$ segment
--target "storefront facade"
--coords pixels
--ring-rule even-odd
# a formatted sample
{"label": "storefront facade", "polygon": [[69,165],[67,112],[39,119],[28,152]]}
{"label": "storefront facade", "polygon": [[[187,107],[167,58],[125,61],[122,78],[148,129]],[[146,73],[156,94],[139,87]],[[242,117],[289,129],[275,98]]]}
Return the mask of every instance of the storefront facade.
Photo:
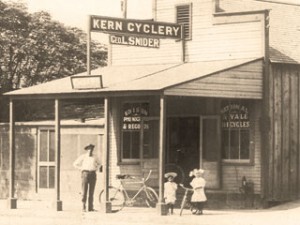
{"label": "storefront facade", "polygon": [[[72,81],[78,75],[7,93],[11,101],[11,114],[10,129],[14,131],[13,110],[13,102],[24,99],[37,98],[55,99],[55,150],[60,153],[60,131],[59,102],[65,99],[94,98],[105,103],[105,117],[103,163],[105,167],[103,182],[105,187],[116,182],[115,175],[121,173],[142,176],[153,170],[150,184],[159,191],[159,205],[163,205],[163,173],[169,170],[177,168],[179,175],[177,182],[189,184],[189,171],[195,168],[204,168],[207,182],[207,190],[210,195],[222,195],[220,202],[232,195],[242,195],[242,181],[248,181],[252,192],[258,200],[250,207],[261,207],[268,199],[268,185],[265,179],[270,179],[269,175],[271,164],[266,167],[271,147],[265,144],[264,135],[273,133],[268,129],[270,107],[268,109],[269,76],[268,14],[267,10],[230,13],[221,13],[216,11],[216,2],[210,0],[172,1],[153,0],[153,18],[157,23],[104,17],[95,17],[91,22],[91,27],[94,31],[106,29],[122,30],[122,22],[126,21],[128,30],[133,32],[134,28],[143,27],[147,34],[123,33],[110,35],[109,66],[92,71],[92,75],[99,76],[102,82],[99,87],[74,88]],[[182,39],[172,37],[158,38],[155,33],[171,36],[182,22]],[[58,169],[55,176],[57,202],[60,202],[60,174]],[[10,135],[10,154],[14,156],[14,136],[12,131]],[[239,197],[237,201],[229,203],[229,207],[235,207],[236,202],[240,202],[244,199]],[[93,77],[80,75],[83,83]],[[10,199],[14,198],[13,185],[10,189]],[[59,153],[56,160],[60,159]]]}

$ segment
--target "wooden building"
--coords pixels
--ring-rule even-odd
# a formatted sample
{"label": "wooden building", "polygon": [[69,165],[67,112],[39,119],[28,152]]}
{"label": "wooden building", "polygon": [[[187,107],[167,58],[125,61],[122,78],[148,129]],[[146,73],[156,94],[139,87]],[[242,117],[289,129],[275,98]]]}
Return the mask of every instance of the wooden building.
{"label": "wooden building", "polygon": [[[243,176],[248,182],[253,202],[252,207],[260,207],[266,202],[291,200],[300,195],[299,186],[300,179],[299,156],[299,69],[298,60],[288,56],[274,46],[270,46],[271,37],[269,31],[271,18],[267,7],[244,11],[230,11],[231,5],[223,1],[201,0],[179,0],[173,1],[153,0],[153,22],[102,17],[96,17],[91,22],[91,29],[122,29],[116,25],[118,21],[134,25],[142,26],[148,35],[122,34],[110,34],[109,59],[109,66],[92,71],[92,76],[80,74],[39,85],[7,93],[10,98],[10,148],[11,172],[10,201],[12,208],[15,204],[14,191],[14,101],[35,98],[55,99],[55,113],[56,185],[56,200],[60,209],[60,150],[60,102],[66,99],[79,98],[95,98],[105,102],[105,119],[103,161],[105,168],[103,181],[106,187],[117,181],[113,178],[119,173],[129,173],[141,177],[151,169],[155,172],[151,180],[151,185],[157,187],[159,194],[159,207],[163,205],[163,176],[168,164],[175,164],[181,167],[186,179],[179,182],[189,183],[188,171],[200,167],[204,169],[210,203],[219,199],[231,208],[242,202],[241,189]],[[157,33],[170,34],[172,24],[184,24],[181,39],[156,37]],[[156,25],[161,28],[155,30]]]}
{"label": "wooden building", "polygon": [[[55,156],[54,121],[45,121],[19,122],[15,122],[15,158],[16,162],[15,173],[15,194],[16,198],[26,200],[49,200],[49,195],[52,196],[55,180],[54,171],[55,165],[54,154]],[[61,194],[62,198],[66,199],[78,198],[81,191],[79,185],[74,185],[80,183],[80,177],[77,170],[73,167],[72,163],[79,155],[83,153],[87,142],[93,142],[98,150],[96,154],[101,157],[104,143],[103,139],[104,129],[103,119],[98,119],[83,121],[70,119],[61,121],[61,178],[63,182],[61,189]],[[9,127],[7,123],[0,123],[0,166],[1,170],[0,187],[0,198],[5,200],[9,195],[9,138]],[[97,187],[99,191],[101,187]]]}

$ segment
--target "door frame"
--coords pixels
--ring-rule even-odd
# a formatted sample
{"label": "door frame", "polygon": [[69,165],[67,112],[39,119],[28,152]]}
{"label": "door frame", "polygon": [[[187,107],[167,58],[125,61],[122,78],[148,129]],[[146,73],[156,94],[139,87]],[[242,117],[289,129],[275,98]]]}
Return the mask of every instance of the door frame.
{"label": "door frame", "polygon": [[[58,153],[54,152],[54,160],[53,162],[48,160],[48,162],[44,161],[40,161],[41,147],[41,132],[43,131],[47,131],[47,152],[49,155],[50,141],[50,132],[55,132],[54,128],[52,128],[42,127],[38,129],[38,136],[37,141],[38,139],[37,147],[38,145],[37,152],[37,158],[36,162],[37,168],[37,174],[36,189],[39,196],[42,197],[53,196],[50,194],[54,194],[55,190],[55,185],[56,179],[55,177],[56,175],[54,171],[54,187],[52,188],[40,188],[40,168],[41,166],[45,166],[48,167],[48,173],[49,171],[49,167],[54,167],[54,169],[55,171],[56,161],[55,155]],[[47,184],[49,181],[49,173],[47,176]],[[49,156],[50,155],[46,156],[49,157]]]}
{"label": "door frame", "polygon": [[218,146],[217,168],[216,170],[217,174],[218,183],[217,187],[211,188],[212,189],[221,189],[222,187],[222,174],[221,165],[222,167],[221,158],[221,120],[220,115],[200,115],[199,124],[200,122],[199,130],[200,128],[199,134],[200,136],[199,141],[199,158],[200,168],[203,168],[203,150],[204,152],[203,145],[204,141],[203,132],[203,120],[208,119],[213,119],[217,121],[217,133],[216,135]]}

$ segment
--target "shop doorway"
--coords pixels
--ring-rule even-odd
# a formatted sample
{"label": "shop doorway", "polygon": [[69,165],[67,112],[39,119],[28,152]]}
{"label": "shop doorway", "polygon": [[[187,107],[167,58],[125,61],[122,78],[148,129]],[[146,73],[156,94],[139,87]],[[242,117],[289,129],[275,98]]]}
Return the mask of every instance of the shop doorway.
{"label": "shop doorway", "polygon": [[172,171],[177,172],[178,176],[176,181],[182,183],[186,185],[190,182],[189,172],[195,168],[199,168],[200,162],[200,154],[199,147],[200,142],[199,137],[200,133],[199,124],[200,120],[199,117],[173,117],[167,119],[167,139],[166,162],[166,172]]}
{"label": "shop doorway", "polygon": [[[219,116],[198,116],[196,117],[178,117],[168,118],[167,125],[167,140],[166,163],[166,172],[175,171],[179,175],[176,181],[188,185],[192,179],[189,175],[189,172],[195,168],[202,168],[206,171],[204,175],[207,182],[207,188],[218,189],[221,187],[220,159],[220,120]],[[183,180],[181,174],[183,172]]]}

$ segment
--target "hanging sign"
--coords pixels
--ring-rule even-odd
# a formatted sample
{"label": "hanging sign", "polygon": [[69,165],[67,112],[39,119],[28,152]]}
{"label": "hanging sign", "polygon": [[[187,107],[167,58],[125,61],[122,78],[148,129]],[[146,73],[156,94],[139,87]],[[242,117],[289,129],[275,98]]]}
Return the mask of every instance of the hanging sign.
{"label": "hanging sign", "polygon": [[126,19],[108,17],[96,16],[90,16],[91,31],[123,34],[138,35],[143,35],[164,38],[168,38],[181,39],[181,26],[177,24],[171,23],[151,21]]}

